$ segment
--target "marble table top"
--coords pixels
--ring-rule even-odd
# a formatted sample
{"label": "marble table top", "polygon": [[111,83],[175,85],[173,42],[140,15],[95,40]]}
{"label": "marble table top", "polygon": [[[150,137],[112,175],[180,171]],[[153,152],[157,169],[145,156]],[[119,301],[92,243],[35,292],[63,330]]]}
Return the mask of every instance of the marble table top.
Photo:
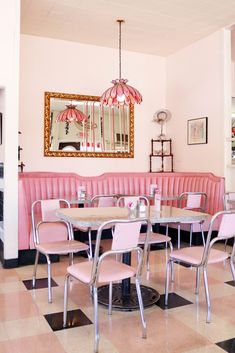
{"label": "marble table top", "polygon": [[56,214],[59,218],[69,222],[75,226],[80,227],[87,227],[98,226],[104,222],[114,219],[119,219],[148,218],[152,224],[159,223],[166,223],[189,222],[197,221],[199,222],[206,219],[209,215],[205,213],[182,209],[170,206],[162,206],[160,211],[157,210],[155,206],[150,206],[149,209],[147,207],[145,212],[130,214],[128,208],[112,207],[97,207],[93,208],[89,207],[83,208],[66,208],[57,210]]}

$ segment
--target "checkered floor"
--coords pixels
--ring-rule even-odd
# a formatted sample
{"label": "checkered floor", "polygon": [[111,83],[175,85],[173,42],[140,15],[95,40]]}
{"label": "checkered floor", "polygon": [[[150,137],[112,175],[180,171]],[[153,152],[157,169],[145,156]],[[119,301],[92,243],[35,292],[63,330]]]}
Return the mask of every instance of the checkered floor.
{"label": "checkered floor", "polygon": [[[160,293],[160,300],[154,305],[145,309],[148,336],[146,340],[141,338],[141,329],[139,311],[120,312],[114,310],[112,316],[108,316],[106,307],[99,305],[100,337],[99,353],[144,353],[148,352],[159,353],[212,353],[235,352],[235,287],[228,264],[210,265],[209,270],[209,284],[212,306],[212,320],[210,324],[206,324],[206,305],[202,278],[200,284],[200,291],[198,296],[194,295],[195,283],[195,270],[178,264],[175,265],[175,282],[170,286],[169,306],[165,308],[164,301],[165,267],[166,251],[162,250],[151,251],[150,259],[151,265],[150,276],[144,273],[142,284],[153,288]],[[63,293],[64,279],[68,258],[62,256],[60,262],[52,264],[53,284],[53,301],[50,305],[47,301],[47,268],[45,264],[39,265],[38,272],[38,280],[34,290],[31,282],[33,265],[26,266],[13,269],[0,269],[1,284],[0,289],[0,353],[82,353],[93,352],[93,308],[89,288],[73,280],[69,284],[69,309],[67,325],[64,329],[62,324],[63,306]],[[103,240],[103,248],[108,247],[109,240]],[[75,262],[87,260],[82,257],[76,257]]]}

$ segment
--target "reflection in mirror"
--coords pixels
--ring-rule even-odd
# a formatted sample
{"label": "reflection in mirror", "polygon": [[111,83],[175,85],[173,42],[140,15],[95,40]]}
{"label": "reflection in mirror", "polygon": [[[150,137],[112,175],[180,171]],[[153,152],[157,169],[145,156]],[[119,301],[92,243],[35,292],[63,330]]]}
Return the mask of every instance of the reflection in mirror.
{"label": "reflection in mirror", "polygon": [[102,157],[133,158],[134,154],[134,106],[109,107],[100,105],[100,97],[50,92],[45,92],[44,148],[44,156],[89,157]]}

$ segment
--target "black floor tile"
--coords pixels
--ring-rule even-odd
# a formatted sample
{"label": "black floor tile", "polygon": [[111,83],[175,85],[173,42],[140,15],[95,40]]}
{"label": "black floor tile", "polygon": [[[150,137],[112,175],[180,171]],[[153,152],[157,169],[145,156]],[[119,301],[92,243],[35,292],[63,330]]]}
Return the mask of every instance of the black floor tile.
{"label": "black floor tile", "polygon": [[[25,286],[28,290],[37,289],[47,288],[48,286],[48,282],[47,278],[39,278],[41,279],[36,279],[36,284],[34,288],[32,286],[32,280],[24,280],[23,282]],[[51,280],[51,286],[54,287],[58,286],[58,285],[52,278]]]}
{"label": "black floor tile", "polygon": [[235,351],[235,338],[233,338],[231,339],[217,343],[215,344],[224,350],[225,351],[229,353],[234,353]]}
{"label": "black floor tile", "polygon": [[92,321],[79,309],[75,310],[72,310],[68,311],[67,316],[67,323],[66,327],[63,327],[63,312],[56,313],[44,315],[45,318],[52,329],[54,331],[76,327],[88,325],[92,324]]}
{"label": "black floor tile", "polygon": [[229,281],[225,282],[225,283],[235,287],[235,281],[231,280],[233,281]]}
{"label": "black floor tile", "polygon": [[169,293],[168,298],[168,306],[166,307],[164,302],[165,300],[165,294],[161,295],[159,301],[155,304],[158,306],[162,309],[164,310],[166,309],[170,309],[187,305],[192,304],[194,304],[193,303],[180,296],[175,293]]}

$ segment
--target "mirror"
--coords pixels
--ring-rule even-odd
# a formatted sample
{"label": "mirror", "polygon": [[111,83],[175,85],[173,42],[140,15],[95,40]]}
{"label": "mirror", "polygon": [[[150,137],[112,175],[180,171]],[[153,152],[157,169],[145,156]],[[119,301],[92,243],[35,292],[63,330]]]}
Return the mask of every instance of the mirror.
{"label": "mirror", "polygon": [[44,124],[44,155],[58,157],[99,157],[122,158],[134,158],[134,109],[133,105],[129,106],[113,107],[101,106],[99,96],[88,96],[82,95],[51,92],[45,92],[45,104],[44,109],[45,113]]}

